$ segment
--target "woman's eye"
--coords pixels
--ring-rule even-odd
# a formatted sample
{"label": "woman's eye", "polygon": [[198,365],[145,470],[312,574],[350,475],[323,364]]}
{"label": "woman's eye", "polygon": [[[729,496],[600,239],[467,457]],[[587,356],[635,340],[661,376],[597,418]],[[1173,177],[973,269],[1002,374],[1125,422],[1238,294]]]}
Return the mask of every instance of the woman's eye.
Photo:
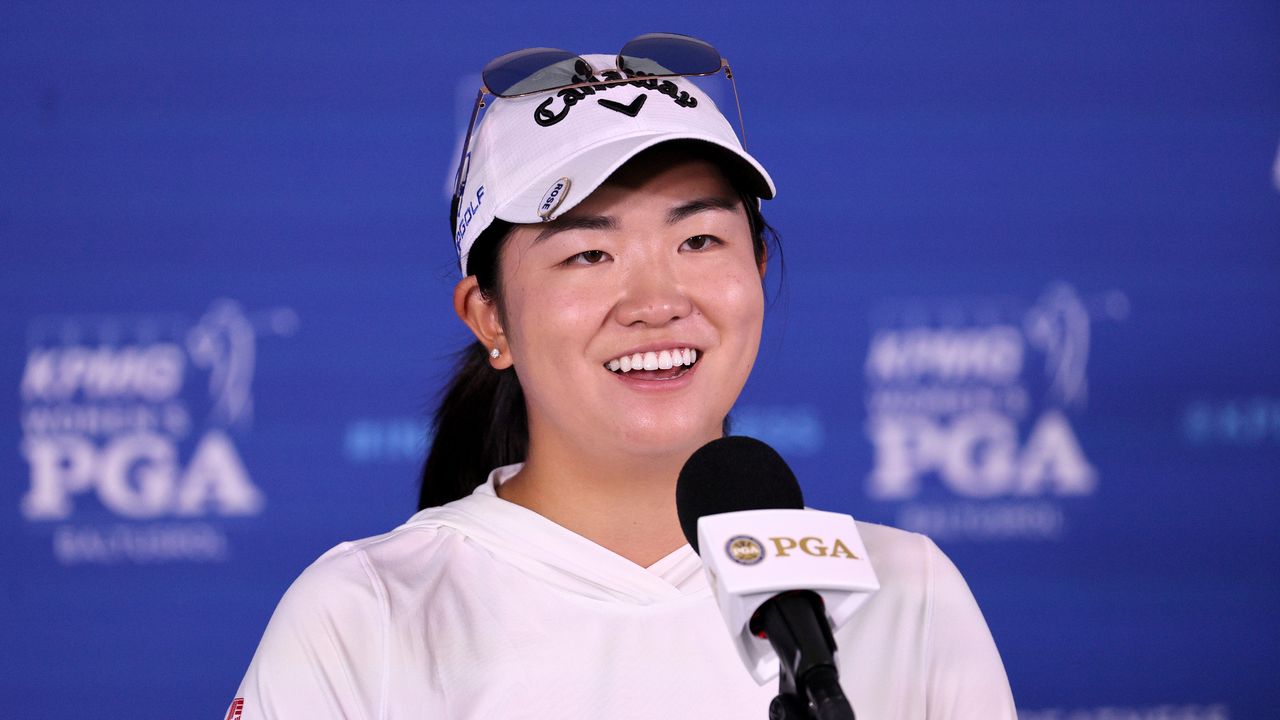
{"label": "woman's eye", "polygon": [[599,250],[589,250],[574,255],[567,259],[563,264],[568,265],[589,265],[598,264],[605,261],[609,257],[606,252]]}
{"label": "woman's eye", "polygon": [[717,238],[709,235],[696,235],[685,240],[683,245],[689,249],[696,251],[705,249],[720,242]]}

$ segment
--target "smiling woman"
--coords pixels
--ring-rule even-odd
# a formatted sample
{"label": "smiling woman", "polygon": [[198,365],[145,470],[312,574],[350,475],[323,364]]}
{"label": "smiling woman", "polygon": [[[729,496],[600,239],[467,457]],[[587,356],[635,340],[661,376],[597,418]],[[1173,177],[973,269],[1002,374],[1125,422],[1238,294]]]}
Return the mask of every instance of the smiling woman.
{"label": "smiling woman", "polygon": [[[685,77],[729,70],[714,48],[690,37],[661,34],[639,37],[616,56],[572,54],[540,47],[503,56],[486,68],[478,109],[487,93],[499,96],[464,146],[450,226],[464,278],[454,288],[454,310],[475,336],[442,400],[423,477],[420,512],[391,533],[337,546],[306,570],[281,601],[239,691],[242,717],[453,717],[764,718],[774,693],[744,670],[720,618],[699,558],[685,541],[674,505],[679,469],[699,447],[723,435],[725,420],[752,370],[762,335],[769,230],[759,205],[775,193],[772,181],[710,99]],[[1013,706],[1000,658],[969,591],[951,563],[924,537],[860,522],[858,529],[882,587],[836,635],[847,695],[864,718],[1013,718]]]}
{"label": "smiling woman", "polygon": [[[455,289],[455,307],[483,347],[499,350],[488,359],[494,370],[514,372],[523,396],[529,438],[523,454],[489,458],[457,453],[455,443],[436,441],[424,475],[424,493],[438,477],[471,476],[478,483],[492,468],[523,460],[524,468],[502,486],[499,494],[646,566],[684,544],[668,496],[662,505],[647,501],[651,495],[670,495],[672,480],[693,450],[721,435],[724,420],[747,379],[758,349],[763,315],[764,238],[754,199],[745,201],[707,151],[693,146],[669,143],[642,151],[566,214],[545,225],[517,225],[498,240],[496,281],[483,286],[477,274],[466,277]],[[655,517],[633,515],[630,527],[583,507],[649,507]],[[473,464],[468,473],[433,467],[443,456]],[[455,434],[449,416],[441,416],[436,426]]]}
{"label": "smiling woman", "polygon": [[[637,153],[578,205],[550,222],[525,226],[495,220],[470,249],[467,273],[454,292],[457,312],[477,334],[436,416],[436,436],[423,473],[421,507],[440,505],[469,494],[496,467],[526,460],[521,479],[537,472],[539,448],[572,448],[584,461],[625,440],[649,470],[659,446],[626,427],[644,419],[625,397],[594,413],[608,424],[592,422],[571,435],[571,442],[536,442],[530,457],[528,413],[544,414],[542,399],[555,399],[562,405],[581,396],[604,402],[606,396],[589,392],[593,381],[610,380],[601,389],[620,385],[636,391],[677,389],[691,383],[718,329],[732,309],[753,308],[749,333],[727,327],[728,340],[747,340],[747,346],[724,352],[706,366],[728,368],[731,355],[740,376],[734,385],[698,385],[696,393],[716,387],[733,394],[714,405],[686,403],[718,417],[678,442],[693,448],[720,434],[724,418],[746,379],[756,353],[763,308],[762,275],[774,234],[762,217],[755,192],[763,180],[716,146],[688,140],[670,140]],[[666,413],[658,423],[650,409],[649,427],[669,433],[691,433],[674,422],[680,413]],[[572,370],[584,361],[594,371],[579,379]],[[579,327],[575,336],[555,337],[571,328],[570,317]],[[608,452],[610,464],[624,456]],[[652,312],[672,313],[655,321]],[[581,406],[572,417],[582,424]],[[515,488],[525,483],[521,480],[503,484]],[[545,426],[535,420],[534,433]]]}

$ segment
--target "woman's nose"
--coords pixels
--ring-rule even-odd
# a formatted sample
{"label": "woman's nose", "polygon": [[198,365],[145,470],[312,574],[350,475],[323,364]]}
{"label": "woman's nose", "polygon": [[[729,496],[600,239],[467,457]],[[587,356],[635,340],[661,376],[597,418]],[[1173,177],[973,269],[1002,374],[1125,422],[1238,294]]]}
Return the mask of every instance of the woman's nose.
{"label": "woman's nose", "polygon": [[660,263],[642,268],[638,268],[625,279],[625,292],[616,309],[617,320],[625,325],[641,324],[658,327],[687,316],[692,312],[692,301],[682,284],[669,268]]}

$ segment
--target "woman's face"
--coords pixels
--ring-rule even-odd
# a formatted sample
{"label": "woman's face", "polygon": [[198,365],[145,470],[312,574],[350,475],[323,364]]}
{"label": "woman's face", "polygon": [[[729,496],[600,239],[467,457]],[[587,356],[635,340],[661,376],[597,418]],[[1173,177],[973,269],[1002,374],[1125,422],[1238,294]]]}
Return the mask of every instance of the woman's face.
{"label": "woman's face", "polygon": [[721,434],[722,422],[745,384],[758,350],[763,318],[762,266],[757,265],[749,225],[739,197],[715,164],[659,151],[626,166],[579,205],[550,224],[517,226],[506,241],[500,257],[504,340],[526,397],[531,443],[554,443],[565,451],[641,455],[688,453]]}

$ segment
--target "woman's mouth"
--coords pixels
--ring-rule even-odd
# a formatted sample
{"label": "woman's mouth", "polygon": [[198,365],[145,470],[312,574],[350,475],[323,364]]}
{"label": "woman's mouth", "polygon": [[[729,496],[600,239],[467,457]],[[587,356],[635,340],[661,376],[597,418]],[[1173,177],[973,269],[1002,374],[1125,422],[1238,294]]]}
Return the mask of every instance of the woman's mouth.
{"label": "woman's mouth", "polygon": [[636,379],[655,380],[670,380],[683,376],[698,360],[698,350],[691,348],[674,348],[669,350],[644,352],[621,356],[605,363],[605,368],[616,374]]}

